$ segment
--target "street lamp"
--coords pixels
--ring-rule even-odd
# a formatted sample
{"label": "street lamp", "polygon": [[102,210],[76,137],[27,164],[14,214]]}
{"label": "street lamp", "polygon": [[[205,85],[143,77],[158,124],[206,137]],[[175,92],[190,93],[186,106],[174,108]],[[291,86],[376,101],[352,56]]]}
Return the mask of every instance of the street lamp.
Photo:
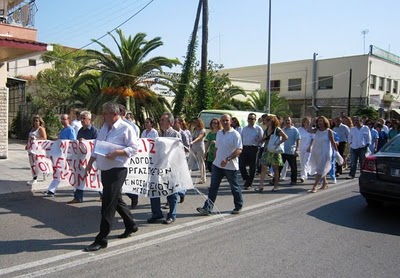
{"label": "street lamp", "polygon": [[271,75],[270,71],[271,69],[270,58],[271,38],[271,0],[269,0],[269,14],[268,21],[269,19],[268,28],[268,40],[267,67],[267,82],[266,87],[268,94],[268,100],[266,106],[266,113],[270,113],[271,109],[271,90],[270,81]]}

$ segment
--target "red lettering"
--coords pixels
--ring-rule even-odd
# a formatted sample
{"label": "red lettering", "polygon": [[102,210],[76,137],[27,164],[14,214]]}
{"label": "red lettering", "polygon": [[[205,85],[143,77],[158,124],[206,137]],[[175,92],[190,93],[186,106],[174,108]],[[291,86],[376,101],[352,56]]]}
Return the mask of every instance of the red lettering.
{"label": "red lettering", "polygon": [[79,149],[82,154],[87,154],[88,151],[87,148],[86,144],[82,142],[79,142],[79,146],[78,144]]}
{"label": "red lettering", "polygon": [[148,139],[149,145],[150,145],[150,149],[149,153],[154,154],[155,154],[155,145],[154,140],[150,139]]}

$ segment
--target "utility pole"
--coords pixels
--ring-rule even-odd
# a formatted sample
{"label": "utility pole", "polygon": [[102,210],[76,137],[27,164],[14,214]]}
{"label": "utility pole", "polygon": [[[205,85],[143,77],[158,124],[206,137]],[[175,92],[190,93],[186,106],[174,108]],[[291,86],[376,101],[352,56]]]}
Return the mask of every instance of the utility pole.
{"label": "utility pole", "polygon": [[364,56],[366,54],[365,49],[365,38],[367,33],[368,35],[369,31],[368,29],[365,29],[361,31],[361,33],[363,36],[363,42],[364,52]]}
{"label": "utility pole", "polygon": [[347,114],[349,116],[350,116],[351,102],[351,92],[352,94],[351,90],[352,76],[352,69],[350,69],[349,74],[349,84],[348,97]]}
{"label": "utility pole", "polygon": [[268,37],[267,64],[267,81],[266,88],[268,95],[268,100],[266,106],[266,113],[270,113],[271,109],[271,79],[270,81],[271,75],[271,67],[270,58],[271,38],[271,0],[269,0],[269,4],[268,29]]}

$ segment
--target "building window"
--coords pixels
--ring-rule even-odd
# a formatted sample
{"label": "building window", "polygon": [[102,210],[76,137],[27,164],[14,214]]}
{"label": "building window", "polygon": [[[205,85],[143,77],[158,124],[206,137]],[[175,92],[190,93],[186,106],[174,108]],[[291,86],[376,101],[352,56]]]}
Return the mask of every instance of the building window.
{"label": "building window", "polygon": [[383,91],[383,88],[384,78],[380,77],[379,79],[378,90]]}
{"label": "building window", "polygon": [[371,89],[375,89],[376,87],[376,77],[375,75],[371,75],[370,78],[370,87]]}
{"label": "building window", "polygon": [[328,89],[332,89],[333,87],[333,77],[331,76],[323,76],[318,78],[318,89],[321,90]]}
{"label": "building window", "polygon": [[393,84],[393,92],[394,94],[398,94],[398,81],[394,81]]}
{"label": "building window", "polygon": [[390,93],[391,91],[391,85],[392,81],[391,83],[392,80],[391,79],[387,79],[386,82],[386,88],[385,89],[386,93]]}
{"label": "building window", "polygon": [[29,59],[29,66],[36,66],[36,60],[34,59]]}
{"label": "building window", "polygon": [[288,82],[288,91],[301,91],[301,86],[302,80],[301,78],[298,78],[294,79],[289,79]]}
{"label": "building window", "polygon": [[280,91],[280,80],[272,80],[271,79],[270,84],[271,91]]}

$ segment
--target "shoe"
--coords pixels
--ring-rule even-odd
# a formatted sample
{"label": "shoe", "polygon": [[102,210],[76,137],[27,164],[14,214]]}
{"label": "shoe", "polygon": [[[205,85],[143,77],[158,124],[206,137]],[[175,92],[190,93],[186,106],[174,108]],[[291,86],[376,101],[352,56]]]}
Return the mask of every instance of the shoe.
{"label": "shoe", "polygon": [[346,179],[354,179],[354,176],[350,176],[350,174],[347,178],[346,176]]}
{"label": "shoe", "polygon": [[202,207],[198,207],[197,210],[200,214],[204,216],[207,216],[211,215],[211,212],[208,210]]}
{"label": "shoe", "polygon": [[286,180],[286,178],[280,178],[279,181],[282,182]]}
{"label": "shoe", "polygon": [[254,192],[262,193],[264,189],[265,188],[259,188],[261,187],[253,189],[256,191]]}
{"label": "shoe", "polygon": [[66,203],[69,204],[82,203],[83,201],[84,200],[74,198],[74,199]]}
{"label": "shoe", "polygon": [[300,182],[303,183],[305,182],[305,179],[304,178],[300,178]]}
{"label": "shoe", "polygon": [[138,198],[135,198],[131,200],[131,204],[130,208],[133,209],[135,209],[137,207],[138,203]]}
{"label": "shoe", "polygon": [[162,220],[163,216],[157,217],[152,216],[151,218],[147,219],[147,222],[150,224],[157,223],[161,218]]}
{"label": "shoe", "polygon": [[251,189],[251,186],[245,186],[244,189],[247,190]]}
{"label": "shoe", "polygon": [[176,221],[174,220],[176,219],[168,218],[164,220],[163,219],[162,223],[167,225],[172,223]]}
{"label": "shoe", "polygon": [[290,185],[296,185],[297,183],[298,182],[292,181],[291,180]]}
{"label": "shoe", "polygon": [[108,244],[107,242],[102,242],[104,243],[96,242],[95,240],[95,242],[88,246],[89,247],[84,248],[84,251],[87,252],[92,252],[97,251],[102,248],[106,248]]}
{"label": "shoe", "polygon": [[167,203],[163,206],[161,207],[164,209],[169,209],[169,204]]}
{"label": "shoe", "polygon": [[183,203],[185,199],[185,196],[180,196],[180,203]]}
{"label": "shoe", "polygon": [[279,186],[274,186],[271,191],[273,191],[274,192],[279,190]]}
{"label": "shoe", "polygon": [[46,191],[48,192],[43,192],[43,195],[49,197],[54,197],[55,195],[56,194],[50,191]]}
{"label": "shoe", "polygon": [[30,186],[31,186],[37,183],[37,179],[32,179],[32,180],[27,182],[27,185]]}
{"label": "shoe", "polygon": [[235,209],[230,213],[235,215],[240,214],[241,210],[242,209]]}
{"label": "shoe", "polygon": [[332,180],[332,183],[335,184],[337,183],[337,179],[336,178]]}
{"label": "shoe", "polygon": [[310,190],[307,191],[310,193],[317,193],[318,190],[317,187],[314,187]]}
{"label": "shoe", "polygon": [[134,225],[130,228],[125,230],[124,233],[121,234],[116,237],[121,239],[125,238],[130,237],[132,233],[136,233],[138,230],[138,226],[136,225]]}

